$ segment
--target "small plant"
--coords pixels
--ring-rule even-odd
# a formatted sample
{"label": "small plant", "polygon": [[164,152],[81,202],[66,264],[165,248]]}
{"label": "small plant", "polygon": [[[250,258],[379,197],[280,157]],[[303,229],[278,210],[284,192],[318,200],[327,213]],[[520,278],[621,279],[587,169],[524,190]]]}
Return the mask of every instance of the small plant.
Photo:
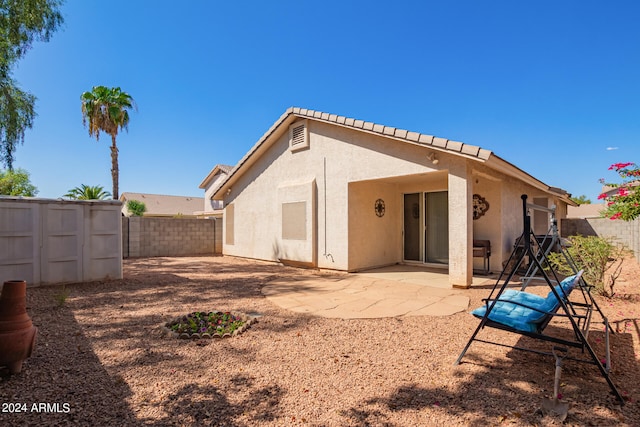
{"label": "small plant", "polygon": [[132,216],[143,216],[144,212],[146,212],[146,205],[142,202],[135,200],[129,200],[127,203],[127,208],[129,212],[130,212]]}
{"label": "small plant", "polygon": [[55,299],[59,307],[65,306],[64,305],[70,294],[69,290],[68,290],[64,284],[63,284],[58,292],[54,295],[54,299]]}
{"label": "small plant", "polygon": [[[610,239],[594,236],[572,236],[568,238],[570,244],[567,248],[568,255],[575,262],[577,269],[584,269],[584,280],[595,288],[597,292],[607,297],[611,297],[615,294],[614,287],[616,279],[621,274],[623,260],[631,251],[623,246],[614,244]],[[563,254],[559,253],[549,253],[549,263],[561,273],[568,275],[574,273]]]}
{"label": "small plant", "polygon": [[193,312],[189,314],[170,322],[166,325],[170,330],[178,334],[198,335],[207,334],[210,336],[224,336],[227,334],[231,335],[237,330],[243,327],[248,322],[240,316],[227,312],[218,312]]}

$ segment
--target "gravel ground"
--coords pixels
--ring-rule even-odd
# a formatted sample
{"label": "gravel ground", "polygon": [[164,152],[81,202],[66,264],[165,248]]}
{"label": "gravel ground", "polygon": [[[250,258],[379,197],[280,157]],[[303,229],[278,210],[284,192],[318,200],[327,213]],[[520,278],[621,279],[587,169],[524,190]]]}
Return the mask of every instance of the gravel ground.
{"label": "gravel ground", "polygon": [[[558,421],[539,412],[542,399],[552,394],[554,361],[548,357],[475,342],[460,366],[453,364],[479,322],[466,312],[446,317],[413,317],[345,320],[318,318],[286,311],[268,302],[259,289],[275,278],[343,274],[290,268],[262,262],[225,257],[159,258],[126,260],[124,280],[28,289],[28,310],[39,331],[36,349],[19,374],[11,376],[0,369],[0,425],[169,426],[213,425],[218,426],[354,426],[559,425]],[[613,379],[628,402],[620,408],[595,366],[566,361],[562,377],[562,399],[571,405],[565,425],[640,426],[640,394],[639,345],[640,291],[636,284],[640,269],[630,260],[618,285],[618,297],[597,300],[619,332],[612,337]],[[188,341],[169,338],[163,331],[163,324],[174,317],[198,310],[220,310],[262,314],[259,322],[237,337],[222,340]],[[537,345],[526,338],[489,329],[484,334],[507,344]],[[490,285],[464,291],[471,299],[471,309],[489,294]],[[602,348],[602,333],[596,329],[591,335],[595,348]]]}

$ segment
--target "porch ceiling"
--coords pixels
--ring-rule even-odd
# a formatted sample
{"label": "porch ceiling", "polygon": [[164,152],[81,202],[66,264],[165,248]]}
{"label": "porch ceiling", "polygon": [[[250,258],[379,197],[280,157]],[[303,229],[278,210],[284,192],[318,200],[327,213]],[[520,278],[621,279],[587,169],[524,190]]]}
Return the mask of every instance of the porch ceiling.
{"label": "porch ceiling", "polygon": [[436,179],[447,179],[448,171],[435,171],[431,172],[427,172],[415,174],[386,177],[365,180],[353,181],[350,182],[380,182],[390,184],[406,185],[417,184],[427,181],[430,181]]}

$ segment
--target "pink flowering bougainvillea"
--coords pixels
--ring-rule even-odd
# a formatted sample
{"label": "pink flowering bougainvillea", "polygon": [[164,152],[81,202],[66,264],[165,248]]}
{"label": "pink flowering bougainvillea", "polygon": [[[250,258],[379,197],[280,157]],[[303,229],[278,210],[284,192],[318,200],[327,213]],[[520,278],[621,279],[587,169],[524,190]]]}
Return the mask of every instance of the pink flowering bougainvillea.
{"label": "pink flowering bougainvillea", "polygon": [[614,171],[622,178],[622,183],[605,183],[603,179],[599,180],[602,184],[616,191],[612,192],[603,193],[598,196],[598,200],[604,200],[606,207],[602,215],[613,220],[621,219],[625,221],[629,221],[633,220],[640,215],[640,168],[634,163],[629,162],[627,163],[615,163],[608,168]]}

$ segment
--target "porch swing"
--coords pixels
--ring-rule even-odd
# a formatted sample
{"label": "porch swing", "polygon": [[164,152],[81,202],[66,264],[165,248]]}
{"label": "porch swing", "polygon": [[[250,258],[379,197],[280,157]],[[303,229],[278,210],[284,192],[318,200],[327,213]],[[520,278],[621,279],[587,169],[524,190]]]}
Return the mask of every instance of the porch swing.
{"label": "porch swing", "polygon": [[[555,394],[557,397],[561,360],[567,359],[596,365],[599,371],[609,385],[611,391],[623,406],[624,401],[609,375],[611,367],[609,344],[609,334],[613,332],[606,318],[598,306],[591,293],[593,287],[586,282],[558,235],[555,214],[548,208],[527,203],[527,196],[522,194],[523,218],[523,232],[516,242],[514,249],[488,297],[482,300],[486,304],[470,312],[481,321],[454,364],[459,365],[474,340],[481,342],[554,357],[556,362]],[[478,338],[478,333],[486,327],[495,328],[551,343],[551,352],[519,346],[514,346]],[[595,352],[588,339],[593,313],[598,313],[604,326],[604,339],[605,351],[604,364]],[[530,209],[548,210],[552,214],[550,231],[544,239],[537,238],[531,231]],[[552,249],[559,250],[575,274],[560,281],[554,269],[550,267],[547,256]],[[525,287],[534,279],[544,282],[550,289],[546,297],[526,292]],[[562,329],[555,333],[548,332],[547,327],[552,319],[563,319],[569,323],[573,334],[566,334]],[[529,264],[524,276],[520,278],[523,287],[519,290],[507,288],[514,285],[513,280],[526,258]],[[570,358],[568,351],[570,348],[578,349],[580,354]]]}

